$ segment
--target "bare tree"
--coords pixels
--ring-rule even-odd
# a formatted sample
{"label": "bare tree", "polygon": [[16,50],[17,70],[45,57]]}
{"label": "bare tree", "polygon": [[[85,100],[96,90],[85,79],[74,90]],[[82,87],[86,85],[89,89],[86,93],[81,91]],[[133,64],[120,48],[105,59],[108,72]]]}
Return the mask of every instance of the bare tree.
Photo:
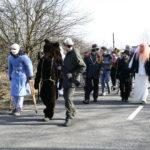
{"label": "bare tree", "polygon": [[[83,23],[87,21],[87,17],[76,12],[68,7],[69,1],[70,0],[14,0],[16,1],[8,0],[1,0],[0,13],[0,42],[1,40],[0,46],[2,45],[7,49],[9,48],[10,44],[15,43],[13,42],[19,43],[28,55],[34,57],[36,53],[37,50],[41,49],[42,43],[45,38],[52,39],[62,39],[63,36],[67,35],[68,32],[75,26]],[[2,47],[0,47],[0,52],[2,49]]]}

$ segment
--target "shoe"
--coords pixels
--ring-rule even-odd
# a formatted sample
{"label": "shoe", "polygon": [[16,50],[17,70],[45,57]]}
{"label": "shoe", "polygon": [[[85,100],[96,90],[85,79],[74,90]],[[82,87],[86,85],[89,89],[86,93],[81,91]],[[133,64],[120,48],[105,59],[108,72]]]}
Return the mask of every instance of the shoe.
{"label": "shoe", "polygon": [[93,102],[97,102],[97,99],[94,99]]}
{"label": "shoe", "polygon": [[125,96],[124,101],[127,102],[128,102],[128,97]]}
{"label": "shoe", "polygon": [[114,85],[113,90],[116,90],[116,87]]}
{"label": "shoe", "polygon": [[146,104],[146,101],[143,101],[139,104]]}
{"label": "shoe", "polygon": [[45,118],[44,116],[43,121],[47,122],[51,120],[52,120],[52,118],[46,117]]}
{"label": "shoe", "polygon": [[83,103],[85,104],[89,104],[89,100],[87,99],[88,100],[84,100]]}
{"label": "shoe", "polygon": [[66,119],[64,126],[68,127],[72,125],[72,119]]}
{"label": "shoe", "polygon": [[102,92],[100,96],[105,96],[106,94],[104,91],[103,94]]}
{"label": "shoe", "polygon": [[14,115],[15,111],[16,113],[16,107],[15,110],[14,108],[10,114],[13,115]]}
{"label": "shoe", "polygon": [[15,116],[20,116],[21,114],[21,110],[20,109],[16,109],[16,111],[14,113]]}
{"label": "shoe", "polygon": [[126,100],[123,98],[120,100],[123,102]]}

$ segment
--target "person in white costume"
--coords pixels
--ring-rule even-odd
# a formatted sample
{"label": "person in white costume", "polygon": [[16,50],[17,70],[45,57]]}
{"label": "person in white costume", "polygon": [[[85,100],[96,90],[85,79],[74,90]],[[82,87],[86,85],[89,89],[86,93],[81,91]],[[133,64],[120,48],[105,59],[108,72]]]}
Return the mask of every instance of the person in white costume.
{"label": "person in white costume", "polygon": [[150,74],[150,49],[148,45],[144,43],[143,43],[138,46],[133,55],[129,64],[129,67],[134,74],[135,72],[135,79],[134,90],[134,94],[133,98],[136,102],[144,104],[147,102],[148,92],[148,81]]}

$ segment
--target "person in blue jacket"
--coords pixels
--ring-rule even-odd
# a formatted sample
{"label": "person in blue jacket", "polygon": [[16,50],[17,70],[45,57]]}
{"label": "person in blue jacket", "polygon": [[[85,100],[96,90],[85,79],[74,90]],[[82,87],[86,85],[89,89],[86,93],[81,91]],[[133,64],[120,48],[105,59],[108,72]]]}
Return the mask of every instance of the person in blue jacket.
{"label": "person in blue jacket", "polygon": [[8,73],[11,83],[11,85],[10,94],[12,98],[12,102],[14,106],[14,110],[12,112],[13,115],[18,116],[20,115],[23,107],[24,96],[29,95],[31,94],[29,84],[29,82],[32,82],[33,72],[33,68],[32,63],[29,57],[23,53],[24,52],[20,50],[20,46],[19,45],[15,43],[16,44],[11,45],[10,56],[8,56]]}

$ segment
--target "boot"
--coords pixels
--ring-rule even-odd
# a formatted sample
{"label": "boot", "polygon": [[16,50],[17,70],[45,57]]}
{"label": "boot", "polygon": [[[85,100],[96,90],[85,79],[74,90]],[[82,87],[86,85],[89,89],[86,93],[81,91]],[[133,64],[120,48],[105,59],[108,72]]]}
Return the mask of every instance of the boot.
{"label": "boot", "polygon": [[82,102],[85,104],[89,104],[89,99],[87,99]]}

